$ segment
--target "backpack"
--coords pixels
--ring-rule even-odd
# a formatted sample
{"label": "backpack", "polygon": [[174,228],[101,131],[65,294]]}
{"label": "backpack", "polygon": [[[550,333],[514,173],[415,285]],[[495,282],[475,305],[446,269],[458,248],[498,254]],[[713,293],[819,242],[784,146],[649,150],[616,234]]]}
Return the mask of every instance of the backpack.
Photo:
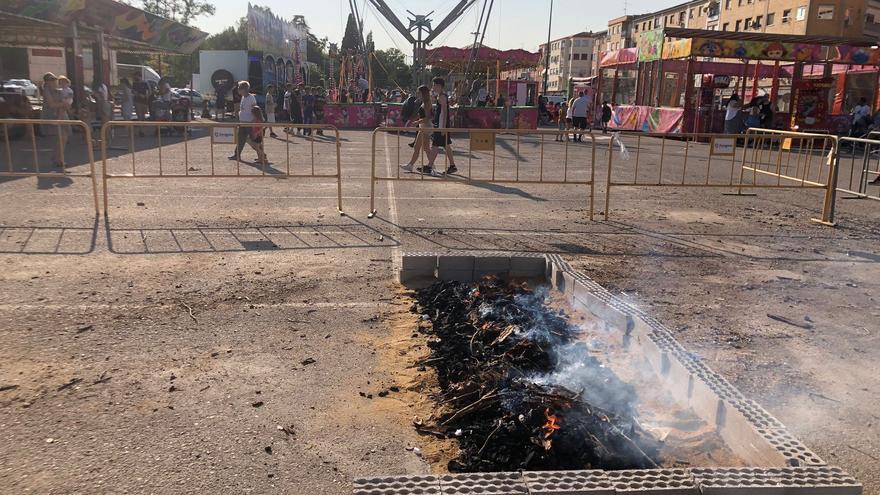
{"label": "backpack", "polygon": [[416,113],[420,104],[420,102],[413,96],[409,96],[404,100],[401,112],[401,118],[405,121],[412,120]]}

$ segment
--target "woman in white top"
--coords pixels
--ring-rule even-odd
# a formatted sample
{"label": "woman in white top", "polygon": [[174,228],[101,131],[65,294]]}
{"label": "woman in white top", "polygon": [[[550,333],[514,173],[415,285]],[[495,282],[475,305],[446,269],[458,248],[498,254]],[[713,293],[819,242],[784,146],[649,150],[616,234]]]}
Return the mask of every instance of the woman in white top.
{"label": "woman in white top", "polygon": [[[267,88],[265,98],[265,108],[267,116],[267,122],[272,123],[276,123],[276,119],[275,112],[276,114],[275,89],[273,85],[269,85]],[[269,127],[270,136],[274,138],[278,137],[273,127]]]}
{"label": "woman in white top", "polygon": [[726,107],[726,110],[724,126],[724,133],[731,134],[739,134],[742,132],[743,120],[740,113],[742,106],[737,95],[738,94],[733,94],[730,98]]}
{"label": "woman in white top", "polygon": [[121,111],[122,119],[127,121],[132,119],[134,111],[134,97],[131,84],[127,78],[122,78],[120,82]]}

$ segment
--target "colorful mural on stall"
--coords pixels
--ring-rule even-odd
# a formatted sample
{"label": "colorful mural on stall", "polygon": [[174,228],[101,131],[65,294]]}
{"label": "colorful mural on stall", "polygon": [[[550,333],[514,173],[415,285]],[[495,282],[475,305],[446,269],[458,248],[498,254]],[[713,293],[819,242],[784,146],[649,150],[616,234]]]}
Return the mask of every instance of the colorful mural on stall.
{"label": "colorful mural on stall", "polygon": [[84,25],[100,28],[105,34],[139,43],[149,44],[167,51],[187,54],[193,52],[208,35],[202,31],[113,0],[3,0],[0,4],[0,11],[41,20],[63,24],[69,24],[74,20],[80,20]]}
{"label": "colorful mural on stall", "polygon": [[496,129],[505,128],[528,129],[536,129],[538,120],[538,107],[509,107],[505,109],[492,107],[460,107],[453,110],[453,118],[456,126],[464,128],[477,128]]}
{"label": "colorful mural on stall", "polygon": [[645,62],[660,60],[665,37],[663,28],[641,32],[638,37],[636,43],[636,47],[638,50],[638,62]]}
{"label": "colorful mural on stall", "polygon": [[662,51],[662,58],[667,60],[672,59],[676,59],[688,57],[692,54],[692,39],[683,39],[664,43]]}
{"label": "colorful mural on stall", "polygon": [[868,47],[861,47],[845,45],[836,46],[837,55],[833,60],[834,62],[858,65],[876,65],[880,64],[880,49]]}
{"label": "colorful mural on stall", "polygon": [[627,64],[635,64],[638,60],[638,48],[627,48],[611,51],[603,52],[600,61],[600,67],[604,67]]}
{"label": "colorful mural on stall", "polygon": [[682,133],[684,113],[684,108],[673,108],[627,105],[619,105],[613,108],[612,117],[609,127],[613,129],[626,130],[635,130],[654,133]]}
{"label": "colorful mural on stall", "polygon": [[378,105],[368,104],[327,104],[324,108],[324,122],[322,123],[333,125],[339,128],[356,129],[373,129],[380,126],[380,114]]}
{"label": "colorful mural on stall", "polygon": [[797,61],[801,62],[822,61],[821,46],[815,44],[771,42],[700,38],[694,38],[690,40],[689,54],[687,44],[679,42],[668,43],[669,49],[664,48],[664,59],[681,58],[693,55],[704,57],[731,58],[761,60]]}
{"label": "colorful mural on stall", "polygon": [[834,86],[834,78],[825,78],[821,79],[807,79],[795,81],[792,86],[792,109],[790,125],[792,130],[802,130],[806,129],[817,130],[829,130],[830,125],[828,104],[829,94]]}

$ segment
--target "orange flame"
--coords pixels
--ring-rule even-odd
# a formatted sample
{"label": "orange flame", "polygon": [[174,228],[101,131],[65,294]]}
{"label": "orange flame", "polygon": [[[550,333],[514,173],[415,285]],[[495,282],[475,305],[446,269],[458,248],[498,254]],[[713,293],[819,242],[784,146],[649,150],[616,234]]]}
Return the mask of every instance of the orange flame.
{"label": "orange flame", "polygon": [[547,421],[542,427],[544,434],[544,438],[549,439],[555,431],[560,429],[561,427],[559,418],[551,413],[548,407],[545,411],[545,416]]}

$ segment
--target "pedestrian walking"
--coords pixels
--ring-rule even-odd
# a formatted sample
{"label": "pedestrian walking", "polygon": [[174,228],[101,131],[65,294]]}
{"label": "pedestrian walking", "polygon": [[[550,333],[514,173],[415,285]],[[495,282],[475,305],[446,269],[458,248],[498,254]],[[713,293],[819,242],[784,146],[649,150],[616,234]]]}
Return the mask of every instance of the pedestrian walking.
{"label": "pedestrian walking", "polygon": [[[246,141],[249,146],[256,151],[258,157],[258,161],[261,165],[268,166],[269,162],[264,149],[264,142],[263,144],[265,129],[263,126],[258,125],[251,127],[247,136]],[[252,122],[258,124],[268,121],[259,105],[254,105],[251,110],[252,118]]]}
{"label": "pedestrian walking", "polygon": [[[273,85],[268,85],[265,96],[266,121],[270,123],[276,123],[276,117],[275,89]],[[274,128],[270,126],[268,129],[271,137],[276,138],[278,137],[274,130]]]}
{"label": "pedestrian walking", "polygon": [[[284,121],[288,122],[292,122],[292,117],[291,108],[293,96],[293,87],[291,83],[287,83],[285,87],[285,91],[283,96],[283,100],[282,107],[284,115]],[[291,127],[288,125],[283,129],[285,133],[291,133]]]}
{"label": "pedestrian walking", "polygon": [[433,126],[433,120],[430,89],[427,86],[423,85],[418,88],[420,105],[416,113],[419,117],[415,122],[419,129],[413,147],[413,152],[411,158],[407,164],[401,166],[401,168],[408,172],[412,172],[414,165],[423,151],[427,153],[430,145],[430,130]]}
{"label": "pedestrian walking", "polygon": [[774,113],[769,98],[765,97],[761,101],[759,105],[760,115],[760,124],[761,128],[768,129],[772,129],[775,127],[774,122]]}
{"label": "pedestrian walking", "polygon": [[[319,124],[324,124],[324,109],[326,102],[326,98],[323,87],[317,87],[315,92],[314,115],[314,123]],[[323,136],[323,130],[319,128],[317,131],[317,135]]]}
{"label": "pedestrian walking", "polygon": [[[70,106],[58,86],[58,77],[48,71],[43,77],[42,95],[43,101],[40,118],[44,120],[69,120],[69,114]],[[58,139],[50,139],[53,151],[53,166],[60,168],[65,164],[64,150],[71,131],[68,125],[46,125],[42,135],[49,136],[58,136]]]}
{"label": "pedestrian walking", "polygon": [[737,94],[733,94],[728,101],[726,108],[724,127],[724,133],[729,134],[739,134],[742,132],[743,120],[740,113],[742,107]]}
{"label": "pedestrian walking", "polygon": [[[314,124],[314,116],[315,98],[312,94],[312,88],[307,87],[302,98],[303,106],[303,124],[310,125]],[[312,135],[312,128],[303,128],[303,135]]]}
{"label": "pedestrian walking", "polygon": [[[250,93],[250,85],[248,81],[242,79],[237,86],[237,92],[240,101],[238,117],[240,123],[248,123],[253,122],[253,107],[256,106],[256,96]],[[236,148],[233,155],[229,156],[229,160],[241,161],[241,153],[252,129],[248,126],[238,125],[237,130]]]}
{"label": "pedestrian walking", "polygon": [[563,101],[558,107],[557,116],[557,128],[559,132],[556,137],[555,141],[568,141],[569,139],[567,129],[568,131],[568,123],[569,121],[567,117],[568,111],[568,107],[567,102]]}
{"label": "pedestrian walking", "polygon": [[571,104],[569,110],[572,115],[572,119],[574,131],[574,142],[582,142],[582,137],[585,132],[587,125],[587,115],[589,104],[589,100],[583,91],[580,91],[577,98],[574,99]]}
{"label": "pedestrian walking", "polygon": [[604,101],[601,110],[601,116],[602,128],[603,134],[607,134],[608,124],[611,121],[613,113],[608,101]]}
{"label": "pedestrian walking", "polygon": [[127,78],[123,77],[120,82],[120,89],[121,111],[122,119],[127,121],[132,119],[134,111],[134,96],[131,83]]}
{"label": "pedestrian walking", "polygon": [[435,104],[432,114],[432,119],[433,127],[439,130],[432,133],[431,142],[432,146],[429,152],[429,162],[424,173],[433,173],[434,166],[434,162],[439,153],[439,149],[442,147],[446,156],[448,165],[444,173],[448,175],[458,171],[455,164],[450,133],[444,130],[450,128],[449,107],[448,96],[445,91],[445,81],[442,77],[437,77],[432,80],[432,93],[436,95]]}
{"label": "pedestrian walking", "polygon": [[290,100],[290,112],[291,122],[296,129],[296,134],[300,134],[303,128],[294,126],[303,122],[302,96],[299,89],[298,89],[293,89]]}

